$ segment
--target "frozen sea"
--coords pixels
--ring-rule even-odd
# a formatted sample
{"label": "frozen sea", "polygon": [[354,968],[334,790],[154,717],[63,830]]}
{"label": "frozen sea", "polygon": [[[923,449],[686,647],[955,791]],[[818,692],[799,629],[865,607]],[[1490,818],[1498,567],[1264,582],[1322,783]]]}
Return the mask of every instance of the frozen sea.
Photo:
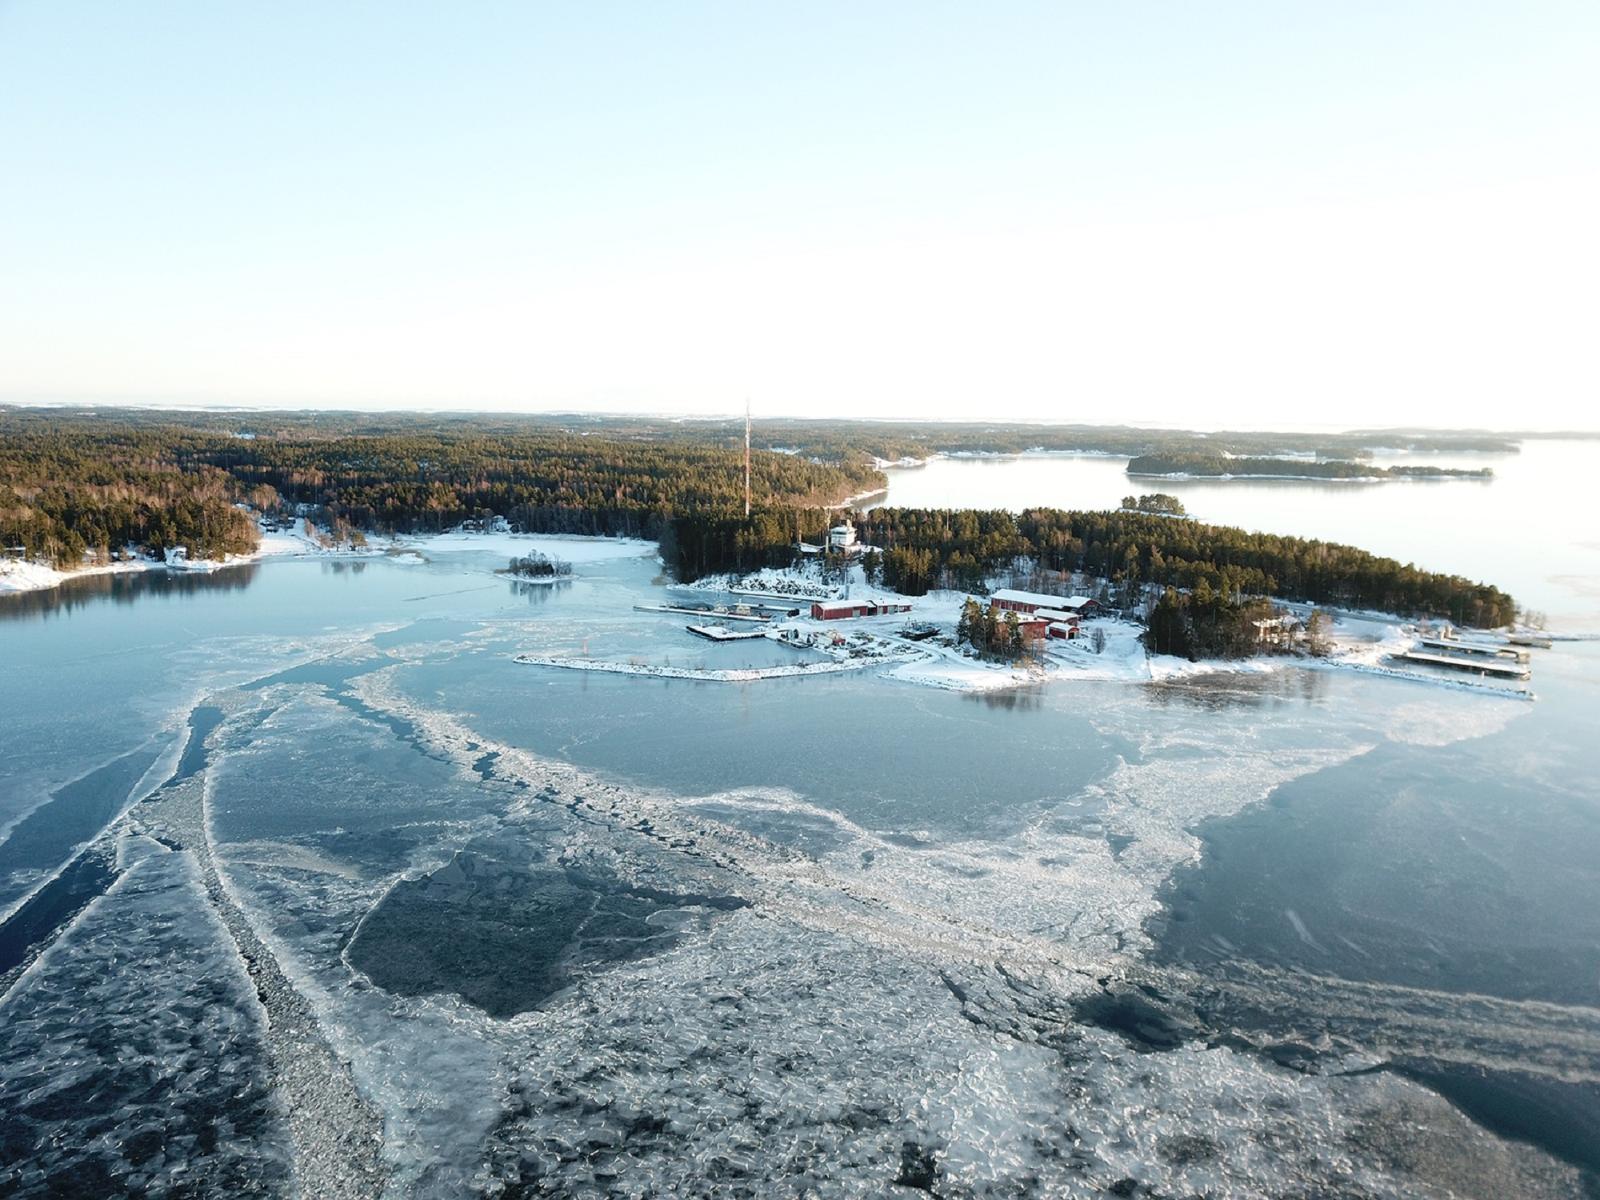
{"label": "frozen sea", "polygon": [[[761,666],[793,658],[785,647],[695,640],[676,617],[634,609],[673,596],[650,549],[635,543],[545,544],[579,563],[575,583],[529,588],[495,574],[504,550],[457,539],[405,557],[267,562],[205,576],[102,576],[0,604],[0,1196],[308,1196],[1600,1196],[1600,641],[1565,641],[1535,655],[1535,705],[1356,674],[1300,670],[1143,684],[1080,680],[974,697],[864,672],[733,684],[554,670],[515,663],[514,654],[577,654],[660,665]],[[1575,633],[1600,631],[1600,543],[1578,513],[1586,478],[1569,443],[1532,443],[1489,484],[1382,484],[1383,550],[1499,582]],[[1363,523],[1371,488],[1233,484],[1211,516],[1318,535]],[[1051,457],[1048,472],[996,503],[1111,503],[1135,489],[1095,460]],[[1493,497],[1523,538],[1502,554],[1437,523],[1451,496]],[[958,472],[935,502],[983,500]]]}

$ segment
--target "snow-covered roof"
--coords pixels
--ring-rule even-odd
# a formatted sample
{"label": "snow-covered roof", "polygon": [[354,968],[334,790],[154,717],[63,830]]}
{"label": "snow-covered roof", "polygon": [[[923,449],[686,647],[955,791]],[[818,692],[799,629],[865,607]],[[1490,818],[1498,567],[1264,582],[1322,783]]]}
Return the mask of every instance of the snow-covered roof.
{"label": "snow-covered roof", "polygon": [[1036,593],[1014,589],[999,589],[992,593],[990,599],[1003,602],[1026,604],[1038,607],[1060,608],[1069,603],[1059,596]]}
{"label": "snow-covered roof", "polygon": [[1035,617],[1057,622],[1065,622],[1071,620],[1077,620],[1079,615],[1077,612],[1064,609],[1040,607],[1033,612]]}

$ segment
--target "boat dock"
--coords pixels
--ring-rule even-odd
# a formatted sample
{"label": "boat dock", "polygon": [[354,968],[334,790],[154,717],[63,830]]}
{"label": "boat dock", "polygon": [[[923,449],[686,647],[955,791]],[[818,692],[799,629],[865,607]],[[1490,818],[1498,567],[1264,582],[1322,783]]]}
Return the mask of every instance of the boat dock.
{"label": "boat dock", "polygon": [[733,630],[721,625],[703,625],[689,624],[685,628],[690,632],[709,640],[721,642],[769,637],[768,632],[764,630]]}
{"label": "boat dock", "polygon": [[1523,663],[1527,662],[1529,658],[1528,651],[1505,643],[1485,643],[1433,637],[1422,637],[1417,640],[1421,646],[1432,652],[1457,652],[1472,655],[1507,658]]}
{"label": "boat dock", "polygon": [[1553,649],[1553,640],[1548,637],[1530,634],[1513,634],[1507,636],[1507,642],[1513,646],[1546,649]]}
{"label": "boat dock", "polygon": [[1399,661],[1424,665],[1445,667],[1503,679],[1527,680],[1532,676],[1529,668],[1522,662],[1507,661],[1489,655],[1449,655],[1418,649],[1393,653],[1392,658]]}
{"label": "boat dock", "polygon": [[740,612],[708,607],[695,607],[668,605],[633,605],[636,611],[680,614],[713,619],[717,621],[741,621],[763,623],[770,621],[770,617],[752,612]]}

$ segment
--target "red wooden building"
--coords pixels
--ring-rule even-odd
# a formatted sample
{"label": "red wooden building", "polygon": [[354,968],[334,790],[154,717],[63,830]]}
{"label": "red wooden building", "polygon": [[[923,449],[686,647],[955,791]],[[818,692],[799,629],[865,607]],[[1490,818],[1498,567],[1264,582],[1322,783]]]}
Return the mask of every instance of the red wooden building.
{"label": "red wooden building", "polygon": [[812,619],[831,620],[878,616],[911,611],[912,605],[872,601],[814,601],[811,610]]}
{"label": "red wooden building", "polygon": [[1012,589],[999,589],[992,594],[990,601],[996,608],[1032,614],[1040,610],[1051,610],[1073,616],[1092,616],[1099,610],[1099,604],[1090,597],[1082,596],[1064,597]]}

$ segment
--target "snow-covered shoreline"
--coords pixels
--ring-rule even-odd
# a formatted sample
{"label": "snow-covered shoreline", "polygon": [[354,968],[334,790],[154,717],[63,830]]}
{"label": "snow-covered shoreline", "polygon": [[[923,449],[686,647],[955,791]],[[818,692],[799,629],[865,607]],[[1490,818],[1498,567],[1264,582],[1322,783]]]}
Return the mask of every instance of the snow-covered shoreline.
{"label": "snow-covered shoreline", "polygon": [[310,535],[302,518],[289,530],[264,530],[256,551],[219,560],[158,559],[140,556],[66,571],[28,560],[0,559],[0,595],[53,589],[76,578],[157,571],[173,573],[207,573],[275,559],[388,559],[396,562],[421,564],[428,552],[441,553],[469,551],[502,553],[508,557],[524,555],[533,550],[552,553],[576,564],[625,557],[640,557],[659,552],[656,543],[634,538],[616,538],[571,534],[523,534],[504,529],[477,531],[459,529],[436,534],[401,535],[380,544],[374,542],[365,546],[327,545]]}
{"label": "snow-covered shoreline", "polygon": [[250,554],[229,556],[222,560],[188,559],[185,555],[159,559],[148,556],[131,556],[109,563],[99,563],[71,570],[62,570],[46,564],[24,560],[0,560],[0,594],[52,589],[75,579],[102,575],[153,572],[204,574],[258,562],[268,558],[303,556],[365,558],[381,556],[388,552],[382,548],[331,548],[322,545],[306,533],[304,520],[299,520],[292,531],[263,531],[257,549]]}
{"label": "snow-covered shoreline", "polygon": [[73,578],[113,574],[126,574],[167,568],[167,564],[143,559],[121,561],[87,567],[74,571],[62,571],[48,565],[26,560],[7,559],[0,561],[0,595],[52,589]]}
{"label": "snow-covered shoreline", "polygon": [[[843,633],[869,651],[866,655],[827,662],[739,670],[689,669],[571,659],[553,660],[544,665],[627,674],[732,682],[870,669],[911,685],[967,692],[987,692],[1065,680],[1140,683],[1163,682],[1216,674],[1261,674],[1297,667],[1320,670],[1345,670],[1483,694],[1529,699],[1533,693],[1389,666],[1387,657],[1412,645],[1416,628],[1399,617],[1380,613],[1337,612],[1333,654],[1322,659],[1293,654],[1195,661],[1146,653],[1138,623],[1108,618],[1094,622],[1103,639],[1098,653],[1087,638],[1045,642],[1037,660],[1022,664],[985,660],[943,639],[912,642],[899,636],[906,616],[892,615],[836,622],[797,618],[806,631]],[[659,554],[657,544],[639,539],[563,534],[524,534],[501,528],[398,537],[382,545],[329,546],[309,533],[301,520],[290,530],[264,532],[257,551],[222,562],[129,560],[65,572],[39,564],[9,560],[0,563],[0,593],[50,589],[80,575],[149,571],[208,572],[271,559],[386,559],[395,563],[423,564],[428,554],[495,553],[513,557],[539,550],[578,563]],[[809,570],[768,569],[751,576],[706,578],[688,586],[700,591],[756,591],[802,603],[843,590],[822,580],[814,563]],[[912,605],[912,619],[953,629],[969,593],[956,590],[912,597],[868,587],[858,565],[852,569],[851,594],[879,593],[884,600]],[[1285,608],[1304,615],[1311,606],[1280,601]]]}
{"label": "snow-covered shoreline", "polygon": [[[1019,664],[983,659],[944,638],[909,642],[898,635],[908,616],[900,614],[835,621],[796,620],[807,631],[833,630],[870,639],[882,647],[912,652],[908,658],[879,657],[884,677],[935,689],[982,693],[1068,680],[1086,682],[1165,683],[1211,675],[1261,675],[1298,668],[1332,671],[1344,670],[1462,691],[1530,700],[1533,693],[1385,665],[1390,655],[1414,647],[1417,625],[1394,614],[1324,608],[1333,619],[1331,653],[1326,657],[1281,653],[1242,658],[1192,660],[1146,652],[1139,623],[1110,617],[1096,619],[1090,627],[1104,636],[1098,652],[1089,637],[1045,641],[1036,660]],[[768,568],[751,574],[708,577],[688,586],[703,591],[737,592],[754,584],[769,594],[842,591],[844,586],[824,583],[819,564],[813,562],[798,570]],[[911,605],[910,620],[954,629],[969,592],[937,591],[913,598],[868,585],[858,564],[850,568],[849,595]],[[1273,601],[1304,620],[1316,606],[1300,602]]]}

